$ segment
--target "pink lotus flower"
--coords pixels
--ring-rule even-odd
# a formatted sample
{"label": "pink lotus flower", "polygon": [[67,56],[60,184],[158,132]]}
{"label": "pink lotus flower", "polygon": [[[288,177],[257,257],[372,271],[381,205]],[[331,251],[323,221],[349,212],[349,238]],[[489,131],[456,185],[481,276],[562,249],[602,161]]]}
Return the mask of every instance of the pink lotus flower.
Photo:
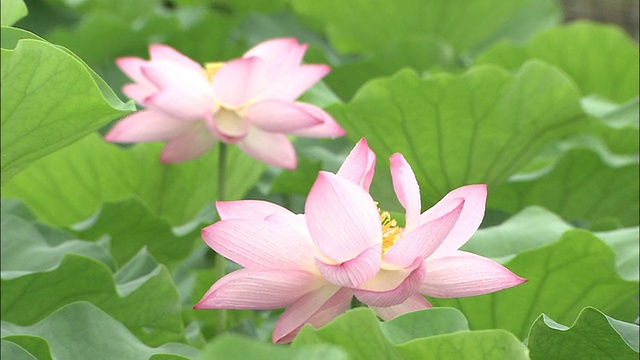
{"label": "pink lotus flower", "polygon": [[348,309],[353,295],[370,306],[384,319],[431,306],[421,294],[439,297],[469,296],[491,292],[520,284],[523,280],[492,260],[457,250],[477,229],[483,217],[487,188],[483,185],[471,185],[454,190],[432,208],[421,214],[418,186],[412,171],[399,153],[390,157],[395,192],[406,211],[406,227],[400,228],[386,212],[380,213],[368,191],[373,175],[375,156],[364,139],[357,144],[336,174],[321,171],[307,198],[304,215],[296,215],[277,205],[266,202],[248,200],[216,203],[221,221],[202,229],[203,239],[212,249],[244,267],[223,277],[210,288],[194,308],[231,309],[272,309],[287,307],[274,328],[272,340],[279,343],[291,341],[305,322],[318,328]]}
{"label": "pink lotus flower", "polygon": [[[405,210],[405,227],[401,228],[386,211],[380,214],[383,233],[380,272],[352,290],[357,299],[368,305],[383,319],[387,320],[408,312],[431,307],[423,295],[444,298],[473,296],[493,292],[518,285],[526,281],[492,260],[470,253],[457,250],[473,235],[480,225],[484,214],[487,191],[485,185],[471,185],[461,187],[450,192],[434,206],[421,214],[420,209],[421,205],[419,189],[414,173],[402,155],[397,153],[390,157],[393,186],[399,201]],[[375,162],[375,156],[363,138],[353,150],[337,174],[361,186],[361,191],[368,191],[372,179]],[[371,201],[362,201],[362,196],[342,200],[352,209],[365,209],[369,212],[377,205]],[[350,198],[352,193],[346,193]],[[333,224],[327,226],[340,226]]]}
{"label": "pink lotus flower", "polygon": [[218,141],[238,145],[242,150],[259,160],[275,166],[292,169],[297,165],[295,151],[286,134],[310,137],[335,137],[345,135],[344,131],[331,116],[317,106],[294,101],[330,71],[328,65],[300,64],[308,45],[299,43],[293,38],[281,38],[264,42],[249,50],[243,57],[223,63],[210,63],[203,67],[170,47],[163,45],[150,45],[150,60],[128,57],[116,59],[117,64],[135,83],[125,85],[122,92],[146,108],[122,119],[104,138],[109,142],[126,142],[167,141],[160,160],[167,163],[186,161],[204,154]]}

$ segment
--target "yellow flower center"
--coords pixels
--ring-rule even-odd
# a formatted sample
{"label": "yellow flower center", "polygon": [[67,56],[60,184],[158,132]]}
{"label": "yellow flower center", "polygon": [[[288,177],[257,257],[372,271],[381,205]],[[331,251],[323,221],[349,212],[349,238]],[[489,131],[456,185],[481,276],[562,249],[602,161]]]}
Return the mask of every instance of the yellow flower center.
{"label": "yellow flower center", "polygon": [[212,62],[210,63],[206,63],[204,69],[204,71],[207,76],[209,81],[212,81],[214,76],[217,72],[225,63],[223,62]]}
{"label": "yellow flower center", "polygon": [[383,212],[378,209],[380,213],[380,217],[382,228],[382,256],[386,253],[391,246],[401,238],[403,228],[399,227],[395,219],[392,219],[389,212]]}

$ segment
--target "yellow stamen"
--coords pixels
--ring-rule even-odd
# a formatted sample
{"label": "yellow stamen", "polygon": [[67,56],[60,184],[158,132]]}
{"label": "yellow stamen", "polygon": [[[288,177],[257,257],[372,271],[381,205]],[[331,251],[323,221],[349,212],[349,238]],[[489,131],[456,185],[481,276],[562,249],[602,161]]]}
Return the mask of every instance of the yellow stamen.
{"label": "yellow stamen", "polygon": [[399,227],[395,219],[392,219],[389,212],[383,212],[379,210],[382,228],[382,255],[384,255],[393,244],[401,238],[401,234],[403,229]]}
{"label": "yellow stamen", "polygon": [[207,63],[206,62],[204,71],[210,82],[213,78],[217,72],[225,63],[223,62],[210,62],[212,63]]}

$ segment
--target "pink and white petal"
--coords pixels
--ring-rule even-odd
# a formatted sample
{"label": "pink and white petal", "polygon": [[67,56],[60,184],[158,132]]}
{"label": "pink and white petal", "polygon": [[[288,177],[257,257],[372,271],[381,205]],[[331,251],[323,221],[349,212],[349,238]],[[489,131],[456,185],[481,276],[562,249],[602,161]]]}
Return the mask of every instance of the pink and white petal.
{"label": "pink and white petal", "polygon": [[463,199],[458,199],[459,204],[454,209],[438,218],[421,225],[404,235],[388,249],[383,258],[384,263],[397,268],[405,268],[412,264],[417,259],[423,260],[437,250],[443,243],[449,234],[456,225],[463,210],[465,203]]}
{"label": "pink and white petal", "polygon": [[216,139],[211,135],[206,127],[201,123],[196,123],[183,133],[178,136],[173,138],[168,141],[163,150],[160,157],[161,162],[166,163],[173,163],[187,161],[198,157],[206,153],[212,148],[216,141]]}
{"label": "pink and white petal", "polygon": [[329,73],[331,69],[328,65],[318,64],[310,64],[308,65],[296,66],[290,69],[282,68],[280,73],[270,72],[271,77],[266,86],[263,90],[259,97],[262,99],[278,99],[288,101],[292,101],[296,99],[322,79],[325,75]]}
{"label": "pink and white petal", "polygon": [[370,306],[381,319],[387,321],[410,312],[417,311],[433,307],[423,296],[419,294],[415,294],[407,298],[403,303],[387,307],[378,307]]}
{"label": "pink and white petal", "polygon": [[478,255],[462,251],[456,251],[451,255],[433,260],[426,260],[426,272],[424,280],[419,289],[422,294],[439,298],[448,298],[472,296],[485,294],[516,286],[526,281],[495,261]]}
{"label": "pink and white petal", "polygon": [[152,83],[158,88],[161,89],[172,86],[177,86],[182,87],[186,91],[201,93],[212,92],[207,76],[203,69],[195,70],[172,61],[158,60],[142,65],[140,69],[141,73]]}
{"label": "pink and white petal", "polygon": [[302,271],[285,270],[259,271],[241,269],[226,275],[214,284],[194,307],[196,309],[234,309],[257,310],[270,310],[288,306],[307,293],[317,289],[325,284],[324,280],[317,275]]}
{"label": "pink and white petal", "polygon": [[395,153],[390,158],[390,162],[391,172],[394,190],[397,196],[399,201],[405,210],[405,231],[412,231],[418,224],[420,213],[421,204],[419,187],[413,171],[401,153]]}
{"label": "pink and white petal", "polygon": [[176,62],[195,71],[203,71],[203,67],[199,64],[193,60],[169,46],[161,44],[152,44],[149,48],[150,56],[152,61],[164,60]]}
{"label": "pink and white petal", "polygon": [[221,108],[213,115],[207,114],[205,115],[206,123],[211,131],[220,139],[228,143],[235,143],[247,136],[251,126],[250,122],[245,119],[236,112],[222,108]]}
{"label": "pink and white petal", "polygon": [[137,83],[147,86],[154,86],[143,74],[141,70],[142,67],[150,63],[146,60],[135,57],[120,57],[115,60],[116,64],[126,75]]}
{"label": "pink and white petal", "polygon": [[314,265],[314,248],[305,233],[300,233],[295,225],[289,226],[280,222],[272,222],[260,220],[234,219],[220,221],[204,228],[202,232],[202,237],[208,246],[220,254],[246,268],[256,270],[275,270],[282,269],[316,271]]}
{"label": "pink and white petal", "polygon": [[142,110],[127,116],[115,124],[105,136],[105,140],[111,142],[142,142],[166,140],[179,135],[189,128],[190,124],[177,119],[162,112],[150,110]]}
{"label": "pink and white petal", "polygon": [[378,271],[381,262],[380,258],[381,248],[381,244],[374,244],[363,251],[354,258],[337,264],[326,263],[322,258],[316,256],[315,265],[318,271],[330,282],[337,285],[351,287],[356,287],[375,276]]}
{"label": "pink and white petal", "polygon": [[217,99],[221,105],[228,108],[237,109],[249,103],[262,90],[265,85],[265,78],[264,63],[260,58],[255,58],[238,59],[227,62],[218,70],[213,78],[213,90]]}
{"label": "pink and white petal", "polygon": [[353,259],[372,246],[382,243],[382,234],[378,210],[371,196],[361,187],[348,180],[331,173],[321,171],[310,191],[305,206],[305,216],[310,233],[315,244],[324,256],[337,264]]}
{"label": "pink and white petal", "polygon": [[146,100],[151,96],[157,92],[158,90],[153,84],[149,83],[149,85],[144,85],[140,83],[131,83],[123,85],[122,92],[128,97],[135,100],[139,105],[147,106]]}
{"label": "pink and white petal", "polygon": [[368,192],[374,174],[376,157],[374,152],[369,148],[366,139],[362,138],[351,151],[344,161],[337,173],[337,175],[361,186],[364,190]]}
{"label": "pink and white petal", "polygon": [[403,302],[413,294],[417,293],[419,287],[423,282],[425,274],[424,260],[418,259],[413,266],[413,269],[409,271],[399,270],[392,271],[382,270],[373,278],[352,291],[358,300],[368,305],[382,307],[397,305]]}
{"label": "pink and white petal", "polygon": [[308,293],[297,300],[286,309],[281,316],[275,326],[272,336],[272,340],[275,344],[290,334],[298,330],[332,298],[335,294],[339,292],[341,288],[334,285],[327,285]]}
{"label": "pink and white petal", "polygon": [[319,328],[327,324],[339,315],[345,312],[350,308],[351,300],[353,296],[349,289],[342,288],[329,299],[325,303],[321,308],[304,323],[290,333],[279,339],[273,339],[274,343],[283,344],[288,343],[292,341],[303,326],[308,323],[315,328]]}
{"label": "pink and white petal", "polygon": [[292,102],[277,100],[265,100],[254,103],[242,111],[242,116],[260,129],[271,132],[286,133],[293,131],[311,127],[322,124],[323,120],[304,110],[304,108]]}
{"label": "pink and white petal", "polygon": [[263,131],[255,127],[251,127],[246,137],[238,142],[239,147],[248,154],[258,160],[274,166],[292,170],[297,167],[297,160],[294,147],[286,136],[282,134],[272,133]]}
{"label": "pink and white petal", "polygon": [[220,201],[216,202],[216,207],[218,214],[222,220],[237,219],[246,219],[263,220],[269,216],[274,214],[295,215],[287,209],[277,204],[261,200],[240,200],[238,201]]}
{"label": "pink and white petal", "polygon": [[440,217],[444,214],[449,212],[458,205],[460,199],[464,199],[465,203],[464,207],[456,225],[452,230],[443,243],[429,258],[434,259],[446,256],[458,249],[469,240],[479,227],[484,216],[487,193],[486,185],[481,184],[460,187],[448,193],[445,197],[432,207],[426,211],[420,216],[419,223],[423,224],[433,219]]}
{"label": "pink and white petal", "polygon": [[271,64],[274,66],[281,66],[286,68],[290,68],[296,65],[300,64],[307,48],[307,44],[299,44],[297,39],[292,37],[287,38],[276,38],[262,42],[253,47],[244,54],[242,58],[258,57]]}
{"label": "pink and white petal", "polygon": [[157,109],[179,119],[186,121],[194,121],[203,120],[206,115],[211,112],[213,101],[212,93],[206,89],[200,92],[197,87],[188,86],[184,85],[174,85],[166,87],[144,100],[144,105],[150,108]]}
{"label": "pink and white petal", "polygon": [[298,136],[316,138],[323,138],[327,137],[332,138],[340,137],[346,135],[346,132],[329,114],[319,107],[301,102],[296,102],[296,105],[301,106],[306,111],[312,114],[317,118],[321,118],[322,122],[321,124],[308,128],[292,131],[291,134]]}

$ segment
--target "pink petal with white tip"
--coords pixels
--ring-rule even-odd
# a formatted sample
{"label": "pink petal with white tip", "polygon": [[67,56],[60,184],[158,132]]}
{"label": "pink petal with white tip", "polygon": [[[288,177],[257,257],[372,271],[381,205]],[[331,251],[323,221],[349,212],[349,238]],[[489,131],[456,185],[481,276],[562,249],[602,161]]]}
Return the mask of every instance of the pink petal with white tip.
{"label": "pink petal with white tip", "polygon": [[105,141],[116,142],[144,142],[151,141],[166,140],[176,136],[188,129],[191,125],[159,111],[149,110],[143,110],[127,116],[118,122],[105,136]]}
{"label": "pink petal with white tip", "polygon": [[279,205],[267,201],[257,200],[240,200],[238,201],[220,201],[216,202],[216,208],[220,217],[222,220],[237,219],[246,219],[263,220],[269,216],[274,214],[295,215],[287,209]]}
{"label": "pink petal with white tip", "polygon": [[297,160],[294,147],[285,135],[263,131],[255,127],[251,127],[246,137],[238,142],[239,147],[248,154],[260,161],[264,162],[271,165],[291,170],[297,168]]}
{"label": "pink petal with white tip", "polygon": [[305,215],[310,233],[314,242],[322,254],[335,263],[342,263],[355,258],[371,246],[382,242],[380,219],[377,208],[370,195],[359,186],[346,179],[321,170],[308,196],[305,206]]}
{"label": "pink petal with white tip", "polygon": [[213,90],[217,99],[221,105],[227,108],[236,110],[253,100],[254,96],[260,92],[265,85],[264,62],[258,58],[249,58],[245,59],[238,59],[227,62],[216,72],[213,78]]}
{"label": "pink petal with white tip", "polygon": [[293,135],[314,138],[321,138],[328,137],[332,138],[339,137],[346,135],[346,131],[326,112],[322,109],[313,105],[300,102],[296,102],[295,104],[301,107],[306,111],[314,115],[314,117],[322,119],[322,123],[308,128],[293,131],[289,132]]}
{"label": "pink petal with white tip", "polygon": [[490,259],[463,251],[457,251],[450,255],[436,260],[427,260],[426,265],[426,273],[422,284],[419,289],[420,293],[429,296],[444,298],[463,297],[480,295],[497,291],[519,285],[527,280],[519,277],[503,266]]}
{"label": "pink petal with white tip", "polygon": [[272,132],[285,133],[318,125],[323,122],[322,118],[318,118],[311,113],[305,111],[303,107],[296,105],[295,103],[278,100],[264,100],[251,105],[242,111],[242,116],[248,120],[254,125],[263,130]]}
{"label": "pink petal with white tip", "polygon": [[401,204],[405,210],[405,231],[412,231],[418,224],[421,205],[419,187],[414,174],[410,166],[405,159],[400,153],[395,153],[390,158],[390,165],[394,190]]}
{"label": "pink petal with white tip", "polygon": [[308,293],[297,300],[286,309],[277,322],[272,335],[272,341],[275,343],[281,342],[281,340],[293,332],[299,330],[304,323],[315,314],[337,293],[342,289],[338,286],[332,285],[327,285]]}
{"label": "pink petal with white tip", "polygon": [[403,233],[402,237],[388,249],[383,258],[384,263],[399,268],[405,268],[413,264],[416,259],[423,260],[437,250],[443,243],[449,234],[458,224],[457,222],[464,208],[465,201],[458,198],[458,206],[447,213],[438,218],[421,225],[406,234]]}
{"label": "pink petal with white tip", "polygon": [[417,292],[418,287],[422,284],[425,274],[424,260],[420,259],[416,259],[415,263],[408,270],[382,270],[374,277],[357,288],[352,289],[355,296],[362,302],[368,305],[381,307],[397,305],[403,302],[413,294]]}
{"label": "pink petal with white tip", "polygon": [[207,152],[212,148],[216,141],[210,133],[203,123],[197,123],[193,125],[186,131],[180,135],[169,140],[162,151],[160,158],[161,162],[166,163],[172,163],[181,162],[193,159],[205,154]]}
{"label": "pink petal with white tip", "polygon": [[213,309],[229,309],[266,310],[275,309],[287,306],[309,292],[317,289],[325,284],[321,277],[304,271],[283,270],[260,271],[241,269],[226,275],[214,284],[193,308],[198,309],[206,308]]}
{"label": "pink petal with white tip", "polygon": [[390,320],[401,315],[411,312],[426,309],[432,307],[430,303],[422,296],[419,294],[415,294],[410,297],[406,299],[403,303],[397,305],[386,307],[371,307],[380,318],[386,321]]}
{"label": "pink petal with white tip", "polygon": [[279,338],[280,339],[273,338],[274,343],[282,344],[287,343],[292,341],[303,326],[308,323],[315,328],[319,328],[327,324],[332,320],[349,309],[351,304],[352,294],[348,289],[342,288],[324,303],[306,322],[284,336]]}
{"label": "pink petal with white tip", "polygon": [[161,60],[172,61],[178,63],[195,71],[203,71],[203,67],[201,65],[169,46],[161,44],[152,44],[149,48],[150,56],[153,61]]}
{"label": "pink petal with white tip", "polygon": [[456,226],[452,230],[443,243],[429,258],[434,259],[446,256],[458,249],[465,243],[466,243],[479,227],[484,216],[487,193],[486,185],[482,184],[464,186],[456,189],[450,192],[440,201],[421,215],[418,222],[422,224],[433,219],[437,218],[450,211],[458,205],[460,199],[465,199],[465,205]]}
{"label": "pink petal with white tip", "polygon": [[355,146],[344,161],[337,173],[337,175],[361,186],[364,190],[368,191],[374,174],[376,157],[369,147],[365,138],[362,138]]}
{"label": "pink petal with white tip", "polygon": [[308,239],[307,234],[300,233],[296,225],[289,226],[282,222],[273,222],[257,220],[224,220],[204,228],[202,234],[204,241],[214,250],[229,259],[248,269],[261,270],[279,270],[283,269],[300,270],[315,272],[314,261],[314,246]]}

